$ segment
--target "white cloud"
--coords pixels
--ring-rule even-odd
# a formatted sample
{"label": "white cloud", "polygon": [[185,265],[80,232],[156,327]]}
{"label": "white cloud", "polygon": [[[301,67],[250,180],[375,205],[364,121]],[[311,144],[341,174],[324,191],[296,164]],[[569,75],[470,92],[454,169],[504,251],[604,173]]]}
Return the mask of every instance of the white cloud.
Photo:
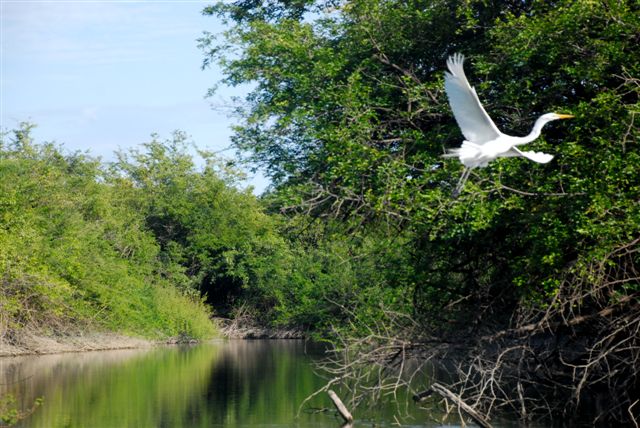
{"label": "white cloud", "polygon": [[235,122],[224,108],[211,109],[209,103],[225,106],[230,102],[220,96],[229,97],[247,92],[241,88],[221,88],[216,99],[204,99],[207,88],[220,78],[215,67],[204,72],[200,70],[201,55],[196,46],[196,40],[206,28],[215,32],[223,29],[220,21],[212,17],[202,17],[199,11],[213,0],[199,2],[59,0],[0,0],[2,40],[2,80],[0,90],[0,128],[14,129],[20,121],[28,120],[38,124],[34,135],[38,141],[59,141],[71,150],[90,150],[108,160],[116,147],[129,148],[146,141],[153,131],[167,137],[174,129],[182,129],[189,133],[199,146],[216,151],[229,147],[231,132],[228,125]]}
{"label": "white cloud", "polygon": [[90,107],[86,107],[82,109],[82,111],[81,116],[85,119],[91,121],[95,121],[98,117],[98,108],[94,106]]}
{"label": "white cloud", "polygon": [[[2,0],[2,25],[4,58],[19,57],[26,57],[31,60],[62,62],[74,62],[87,65],[99,65],[129,62],[139,62],[157,58],[158,51],[149,49],[149,45],[160,39],[193,34],[195,39],[200,29],[178,22],[164,22],[164,26],[158,25],[157,14],[167,14],[167,8],[185,11],[185,4],[158,2],[120,2],[116,1],[88,2],[31,2],[27,1],[9,2]],[[193,7],[189,7],[189,12],[197,13]]]}

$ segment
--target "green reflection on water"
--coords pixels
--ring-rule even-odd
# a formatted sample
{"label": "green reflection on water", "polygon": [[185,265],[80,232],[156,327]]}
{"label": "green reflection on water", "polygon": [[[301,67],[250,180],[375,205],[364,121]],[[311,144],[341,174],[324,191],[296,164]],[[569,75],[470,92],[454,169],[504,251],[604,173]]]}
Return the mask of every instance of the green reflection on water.
{"label": "green reflection on water", "polygon": [[[313,413],[302,412],[296,419],[299,407],[307,397],[326,382],[314,372],[313,360],[319,357],[320,351],[301,341],[258,341],[221,341],[186,347],[174,347],[7,358],[0,358],[0,396],[11,394],[16,397],[19,409],[30,409],[37,397],[44,397],[44,404],[17,426],[54,428],[65,427],[99,428],[106,427],[201,427],[338,428],[342,422],[333,412]],[[453,419],[442,423],[443,414],[436,408],[421,410],[401,396],[385,396],[369,408],[360,407],[352,410],[356,419],[354,427],[393,427],[399,418],[403,426],[438,427],[460,427],[457,412],[453,411]],[[305,406],[318,409],[332,406],[326,394],[319,394]],[[495,422],[495,427],[508,428],[518,424],[508,421]],[[337,390],[343,398],[348,398],[348,392]]]}
{"label": "green reflection on water", "polygon": [[177,347],[43,356],[0,360],[1,379],[0,394],[13,393],[19,400],[19,406],[28,407],[37,396],[44,396],[46,402],[21,426],[38,427],[200,427],[223,426],[227,427],[266,426],[337,426],[336,421],[327,415],[304,415],[298,420],[294,419],[298,408],[305,397],[321,385],[323,381],[314,374],[311,365],[311,358],[304,353],[304,342],[263,341],[257,342],[232,341],[206,344],[190,347]]}

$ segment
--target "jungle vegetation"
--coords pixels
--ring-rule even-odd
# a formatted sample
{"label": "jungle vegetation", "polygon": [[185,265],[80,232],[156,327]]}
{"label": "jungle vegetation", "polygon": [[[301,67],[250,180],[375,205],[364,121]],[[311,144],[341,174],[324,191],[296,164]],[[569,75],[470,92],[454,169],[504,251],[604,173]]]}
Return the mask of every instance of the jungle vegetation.
{"label": "jungle vegetation", "polygon": [[[336,359],[325,368],[350,389],[352,403],[399,388],[417,388],[406,381],[446,360],[448,386],[485,415],[512,412],[524,419],[547,417],[570,419],[583,416],[599,424],[639,421],[640,301],[640,89],[640,6],[635,1],[381,0],[237,0],[208,6],[202,13],[225,18],[230,29],[222,35],[204,33],[200,41],[205,66],[220,64],[227,77],[215,84],[252,85],[251,93],[235,107],[239,122],[232,140],[243,160],[266,171],[273,184],[259,199],[238,187],[238,172],[211,154],[199,151],[197,163],[182,132],[162,141],[158,136],[107,165],[85,153],[67,153],[54,144],[32,142],[28,125],[3,135],[0,147],[0,332],[4,340],[17,340],[26,328],[55,332],[86,326],[155,337],[182,335],[199,338],[216,334],[208,316],[242,317],[260,325],[298,329],[333,343]],[[460,196],[451,197],[463,166],[442,156],[446,149],[458,146],[462,139],[442,89],[446,57],[458,51],[467,57],[467,72],[489,114],[504,133],[524,136],[537,116],[552,111],[576,115],[573,120],[550,124],[531,148],[556,155],[551,163],[542,165],[504,158],[472,173]]]}
{"label": "jungle vegetation", "polygon": [[[315,257],[306,282],[289,283],[291,293],[279,296],[275,322],[303,322],[314,327],[330,325],[336,347],[354,359],[336,358],[335,376],[351,386],[354,401],[365,391],[380,394],[399,385],[397,371],[406,370],[409,355],[423,362],[450,358],[456,380],[451,387],[488,415],[499,409],[516,412],[525,420],[540,412],[568,416],[588,413],[595,422],[638,420],[640,337],[640,151],[639,147],[640,43],[640,7],[635,1],[381,0],[325,0],[267,1],[239,0],[211,5],[203,13],[223,17],[231,27],[222,37],[206,33],[199,42],[205,54],[204,67],[215,62],[225,69],[224,85],[252,84],[253,91],[236,107],[241,123],[235,128],[234,144],[246,160],[265,169],[275,184],[263,200],[270,211],[285,216],[285,237]],[[536,118],[547,112],[574,113],[574,120],[547,125],[542,139],[531,144],[531,149],[555,154],[555,160],[543,166],[515,159],[501,160],[474,172],[459,198],[451,195],[462,168],[458,162],[441,158],[446,149],[459,146],[462,139],[442,89],[446,57],[460,52],[468,58],[468,72],[487,110],[503,133],[525,136]],[[370,376],[372,365],[393,379]]]}
{"label": "jungle vegetation", "polygon": [[76,334],[80,330],[111,331],[158,339],[173,337],[207,338],[216,334],[208,302],[219,298],[210,289],[215,285],[225,295],[236,291],[234,287],[250,275],[255,275],[257,285],[262,274],[254,264],[265,260],[251,255],[258,247],[278,246],[271,219],[261,211],[254,196],[233,186],[235,175],[204,152],[205,166],[197,168],[184,135],[179,132],[163,142],[157,137],[130,152],[118,154],[116,163],[104,164],[85,153],[67,153],[54,143],[34,143],[30,134],[33,125],[25,124],[20,129],[4,134],[0,148],[0,258],[2,289],[0,296],[0,330],[4,342],[18,344],[27,332],[55,335]]}

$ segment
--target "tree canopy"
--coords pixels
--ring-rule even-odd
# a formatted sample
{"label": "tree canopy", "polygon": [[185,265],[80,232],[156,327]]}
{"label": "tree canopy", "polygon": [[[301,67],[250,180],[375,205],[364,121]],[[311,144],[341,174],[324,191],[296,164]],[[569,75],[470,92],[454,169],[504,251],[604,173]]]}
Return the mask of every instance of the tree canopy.
{"label": "tree canopy", "polygon": [[[527,332],[528,325],[553,325],[552,333],[572,336],[571,345],[584,351],[572,360],[544,360],[548,367],[578,367],[579,376],[567,381],[570,405],[578,406],[587,382],[592,391],[606,389],[598,379],[617,377],[608,393],[628,406],[635,400],[624,391],[637,386],[638,372],[628,364],[638,353],[637,321],[619,317],[606,321],[597,314],[638,312],[638,237],[640,233],[640,187],[638,135],[640,9],[635,1],[429,1],[359,0],[348,2],[313,1],[221,2],[204,10],[229,20],[232,26],[221,39],[205,34],[201,40],[206,64],[217,61],[226,72],[223,84],[251,83],[254,88],[237,110],[240,120],[233,142],[248,160],[264,168],[275,182],[274,191],[265,198],[272,208],[293,217],[339,219],[344,236],[404,236],[394,243],[408,256],[373,269],[410,270],[410,279],[402,284],[409,314],[434,331],[492,336],[497,331]],[[468,58],[467,73],[489,113],[503,133],[526,135],[537,116],[551,111],[575,114],[575,120],[550,124],[531,148],[556,155],[547,166],[507,158],[475,171],[458,199],[450,195],[462,168],[457,161],[441,159],[445,149],[458,146],[462,139],[442,89],[446,57],[459,52]],[[530,383],[529,392],[552,381],[543,377]],[[536,350],[531,338],[520,336],[518,344]],[[613,412],[623,418],[622,404]],[[627,361],[612,371],[614,361]],[[542,328],[537,339],[546,341]]]}

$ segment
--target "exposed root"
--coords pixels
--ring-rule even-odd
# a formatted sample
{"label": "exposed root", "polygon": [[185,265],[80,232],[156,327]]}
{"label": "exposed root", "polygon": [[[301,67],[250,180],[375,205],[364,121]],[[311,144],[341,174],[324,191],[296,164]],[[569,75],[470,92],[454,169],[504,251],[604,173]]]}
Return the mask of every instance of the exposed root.
{"label": "exposed root", "polygon": [[294,328],[270,328],[261,326],[247,305],[243,305],[235,310],[231,319],[223,318],[215,318],[214,320],[223,336],[228,338],[237,339],[304,339],[306,336],[305,332]]}

